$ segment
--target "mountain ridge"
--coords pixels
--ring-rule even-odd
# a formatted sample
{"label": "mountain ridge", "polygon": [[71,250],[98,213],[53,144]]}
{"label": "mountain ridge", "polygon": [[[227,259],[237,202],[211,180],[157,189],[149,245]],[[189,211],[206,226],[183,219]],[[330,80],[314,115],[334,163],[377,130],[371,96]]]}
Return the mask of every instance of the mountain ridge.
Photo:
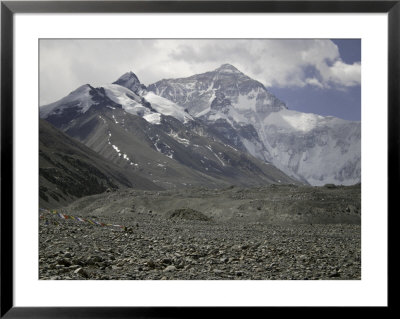
{"label": "mountain ridge", "polygon": [[[175,125],[171,132],[165,131],[168,116],[177,120],[184,126],[177,131],[195,128],[206,138],[217,140],[223,145],[225,152],[229,153],[228,146],[240,152],[244,152],[268,164],[272,164],[288,175],[304,183],[315,185],[323,185],[328,183],[350,185],[361,182],[361,153],[360,149],[361,131],[360,123],[347,121],[333,117],[328,117],[289,110],[285,104],[268,91],[262,83],[252,79],[230,64],[223,64],[215,70],[179,79],[164,79],[146,87],[132,71],[126,72],[111,84],[106,84],[97,88],[88,85],[80,87],[69,95],[50,105],[41,107],[41,116],[81,141],[91,147],[91,143],[82,134],[98,126],[98,121],[94,119],[82,126],[76,123],[76,119],[93,110],[116,112],[112,119],[116,125],[122,118],[120,112],[140,117],[150,125],[157,126],[163,131],[163,139],[168,140],[168,133],[178,137]],[[166,147],[160,147],[153,141],[150,147],[173,157]],[[79,130],[79,134],[74,133],[74,128]],[[120,116],[119,121],[114,116]],[[155,131],[153,127],[148,131]],[[133,123],[139,123],[128,119]]]}
{"label": "mountain ridge", "polygon": [[[150,92],[142,92],[142,97],[131,90],[116,84],[95,88],[91,95],[92,106],[87,109],[70,112],[69,108],[83,103],[77,99],[71,104],[71,99],[67,99],[69,104],[56,103],[53,112],[44,113],[47,120],[57,126],[70,136],[76,139],[98,153],[121,167],[131,169],[143,177],[148,178],[163,188],[196,185],[212,187],[225,187],[232,184],[245,185],[259,185],[275,183],[297,183],[269,163],[265,163],[226,144],[217,136],[207,132],[208,128],[193,118],[179,106]],[[82,99],[86,101],[88,92],[84,91]]]}
{"label": "mountain ridge", "polygon": [[[162,80],[149,85],[148,89],[164,97],[184,106],[193,117],[202,119],[206,123],[223,133],[230,132],[232,137],[229,142],[233,146],[244,149],[254,156],[265,161],[270,162],[290,176],[313,185],[323,185],[327,183],[350,185],[361,182],[361,122],[343,120],[332,116],[323,116],[310,113],[305,113],[289,110],[284,102],[280,101],[259,82],[251,79],[230,64],[224,64],[215,70],[188,77],[168,80]],[[341,132],[349,132],[345,137]],[[301,150],[297,145],[302,145]]]}

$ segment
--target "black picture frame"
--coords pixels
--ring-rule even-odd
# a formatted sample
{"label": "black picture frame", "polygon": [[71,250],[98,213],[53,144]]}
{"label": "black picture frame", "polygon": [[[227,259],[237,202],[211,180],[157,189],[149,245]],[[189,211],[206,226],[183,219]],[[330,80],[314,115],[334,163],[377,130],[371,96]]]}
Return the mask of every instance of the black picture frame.
{"label": "black picture frame", "polygon": [[[277,307],[269,308],[254,308],[250,309],[218,308],[191,308],[169,307],[165,308],[97,307],[80,308],[76,307],[53,308],[39,307],[30,308],[14,307],[13,300],[13,140],[13,19],[15,13],[120,13],[124,12],[193,13],[229,12],[248,13],[264,12],[277,13],[388,13],[388,19],[388,131],[388,172],[381,172],[388,175],[388,225],[393,225],[389,218],[398,213],[397,199],[398,195],[399,171],[400,113],[400,1],[1,1],[1,282],[1,317],[10,318],[138,318],[173,318],[215,315],[221,316],[234,315],[245,315],[249,317],[252,311],[283,313]],[[290,307],[299,315],[307,309]],[[392,232],[388,229],[388,246],[390,250]],[[392,302],[389,296],[388,306],[380,309],[390,309]],[[329,309],[335,314],[339,307]],[[322,312],[327,310],[318,308]]]}

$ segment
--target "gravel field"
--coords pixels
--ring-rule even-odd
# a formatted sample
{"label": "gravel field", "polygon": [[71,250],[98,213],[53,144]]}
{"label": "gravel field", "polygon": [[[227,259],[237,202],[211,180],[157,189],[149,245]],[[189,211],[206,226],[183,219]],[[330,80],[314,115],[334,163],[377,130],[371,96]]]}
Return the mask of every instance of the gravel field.
{"label": "gravel field", "polygon": [[192,209],[182,209],[171,212],[166,201],[164,211],[170,211],[164,214],[142,209],[131,210],[131,213],[89,215],[83,207],[82,202],[56,212],[71,213],[71,207],[81,206],[81,211],[74,210],[74,217],[81,217],[107,224],[119,224],[127,227],[101,226],[70,219],[65,220],[52,212],[40,211],[39,226],[39,279],[104,280],[241,280],[245,279],[262,280],[328,280],[361,279],[361,227],[359,223],[316,224],[312,223],[267,223],[260,220],[233,217],[228,220],[205,214]]}

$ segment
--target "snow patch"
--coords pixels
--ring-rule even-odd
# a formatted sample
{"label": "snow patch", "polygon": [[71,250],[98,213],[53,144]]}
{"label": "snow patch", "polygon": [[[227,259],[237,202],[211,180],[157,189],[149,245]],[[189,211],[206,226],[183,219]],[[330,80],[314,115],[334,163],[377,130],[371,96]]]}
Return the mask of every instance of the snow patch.
{"label": "snow patch", "polygon": [[215,153],[214,154],[218,160],[219,160],[222,165],[222,166],[226,166],[226,165],[220,157]]}
{"label": "snow patch", "polygon": [[209,107],[207,108],[195,115],[196,117],[200,117],[206,114],[211,111],[211,107]]}
{"label": "snow patch", "polygon": [[283,129],[291,131],[295,131],[308,132],[314,129],[321,124],[325,124],[324,117],[315,114],[309,113],[304,113],[285,109],[278,112],[274,112],[272,113],[264,119],[263,123],[265,126],[272,125],[277,127],[282,130]]}
{"label": "snow patch", "polygon": [[206,145],[205,147],[211,151],[215,157],[219,160],[222,165],[222,166],[226,166],[226,165],[222,159],[213,151],[210,145]]}
{"label": "snow patch", "polygon": [[157,113],[152,113],[144,116],[143,117],[146,121],[152,124],[156,124],[157,125],[161,124],[161,114]]}
{"label": "snow patch", "polygon": [[112,117],[114,120],[115,124],[118,124],[119,123],[116,119],[114,115],[112,115]]}
{"label": "snow patch", "polygon": [[193,119],[189,114],[184,111],[183,107],[182,107],[171,101],[157,95],[152,92],[149,92],[143,96],[151,105],[153,109],[162,114],[165,115],[171,116],[175,118],[184,123],[188,122],[188,121]]}
{"label": "snow patch", "polygon": [[89,92],[93,89],[88,85],[83,85],[78,88],[60,100],[50,104],[42,106],[40,106],[40,117],[47,118],[53,111],[60,112],[64,109],[70,107],[71,105],[75,105],[79,107],[81,113],[85,113],[93,104],[92,98]]}
{"label": "snow patch", "polygon": [[[250,110],[255,112],[256,110],[256,99],[254,98],[254,94],[250,94],[246,95],[238,95],[238,99],[237,103],[233,104],[233,105],[237,110],[241,111]],[[249,93],[254,93],[253,91]]]}
{"label": "snow patch", "polygon": [[112,145],[113,149],[114,148],[119,154],[120,152],[119,148],[115,145]]}
{"label": "snow patch", "polygon": [[190,145],[190,141],[186,139],[179,137],[177,133],[174,133],[172,132],[168,134],[169,136],[173,138],[178,142],[187,146]]}

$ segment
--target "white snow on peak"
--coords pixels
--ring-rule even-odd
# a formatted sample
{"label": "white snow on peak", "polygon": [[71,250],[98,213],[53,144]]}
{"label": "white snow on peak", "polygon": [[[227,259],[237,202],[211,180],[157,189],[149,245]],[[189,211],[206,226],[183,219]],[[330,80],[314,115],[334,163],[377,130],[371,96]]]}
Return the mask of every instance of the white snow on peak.
{"label": "white snow on peak", "polygon": [[108,97],[115,102],[121,105],[124,110],[128,113],[141,116],[148,122],[152,124],[160,124],[160,114],[154,112],[149,109],[141,104],[141,97],[139,96],[129,89],[117,84],[107,84],[102,86],[105,90]]}
{"label": "white snow on peak", "polygon": [[57,109],[61,106],[67,107],[73,103],[77,103],[77,105],[82,113],[85,113],[90,107],[93,103],[91,96],[89,93],[91,89],[90,85],[85,84],[76,89],[60,100],[50,104],[46,105],[40,107],[40,116],[45,119],[53,110]]}
{"label": "white snow on peak", "polygon": [[[117,84],[107,84],[102,86],[105,90],[108,97],[115,102],[121,105],[125,111],[132,114],[141,116],[150,123],[155,124],[160,124],[160,114],[155,113],[155,112],[141,104],[142,98],[129,89]],[[182,107],[167,99],[160,97],[152,92],[148,92],[143,95],[144,99],[150,103],[152,108],[159,113],[166,115],[172,116],[180,121],[185,123],[189,120],[194,120],[188,113],[186,113]]]}
{"label": "white snow on peak", "polygon": [[125,111],[132,114],[137,115],[142,113],[147,114],[152,113],[149,109],[140,104],[141,98],[129,89],[119,85],[115,84],[107,84],[101,86],[106,90],[106,94],[110,99],[116,103],[120,104]]}
{"label": "white snow on peak", "polygon": [[184,111],[183,107],[182,107],[171,101],[157,95],[152,92],[147,92],[144,97],[151,105],[151,107],[161,114],[166,115],[172,116],[180,121],[185,123],[188,121],[193,119],[189,114]]}
{"label": "white snow on peak", "polygon": [[230,64],[224,64],[215,70],[216,71],[222,73],[241,73],[237,68]]}

